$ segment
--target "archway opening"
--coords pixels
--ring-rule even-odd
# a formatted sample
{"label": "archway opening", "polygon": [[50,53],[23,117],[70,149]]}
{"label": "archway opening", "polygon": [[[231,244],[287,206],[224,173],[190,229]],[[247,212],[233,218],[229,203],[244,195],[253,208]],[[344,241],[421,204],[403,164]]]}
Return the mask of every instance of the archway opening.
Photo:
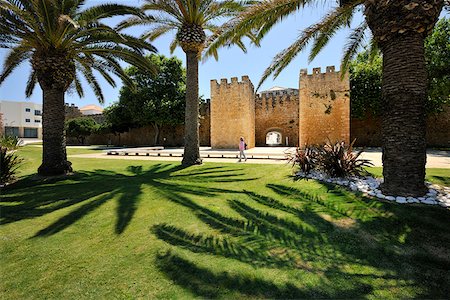
{"label": "archway opening", "polygon": [[280,132],[276,131],[271,131],[266,134],[266,144],[269,146],[277,146],[282,145],[282,135]]}

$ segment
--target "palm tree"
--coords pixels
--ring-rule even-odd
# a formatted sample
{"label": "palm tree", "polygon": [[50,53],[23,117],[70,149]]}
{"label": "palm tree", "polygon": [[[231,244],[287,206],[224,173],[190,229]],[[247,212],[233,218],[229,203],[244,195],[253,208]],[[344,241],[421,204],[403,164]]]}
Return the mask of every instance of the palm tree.
{"label": "palm tree", "polygon": [[43,152],[42,163],[38,170],[40,175],[57,175],[71,171],[71,163],[67,161],[64,132],[65,107],[64,100],[65,92],[70,88],[74,89],[82,98],[83,90],[80,80],[80,75],[84,77],[95,93],[100,103],[104,101],[103,93],[93,71],[97,71],[113,88],[117,85],[110,74],[114,74],[128,84],[132,83],[121,68],[119,61],[123,61],[145,69],[153,69],[143,56],[143,50],[155,51],[154,47],[147,42],[125,34],[121,34],[100,21],[105,18],[123,15],[140,15],[141,11],[137,8],[114,4],[106,4],[83,9],[84,0],[0,0],[0,48],[10,49],[5,59],[0,77],[0,84],[16,68],[23,62],[30,61],[32,68],[26,87],[26,97],[31,96],[37,82],[43,91]]}
{"label": "palm tree", "polygon": [[[340,28],[349,27],[353,16],[359,9],[364,12],[365,20],[350,33],[349,41],[345,47],[341,69],[346,70],[350,61],[363,43],[369,28],[372,36],[370,47],[372,54],[379,48],[383,55],[383,81],[382,86],[383,104],[382,121],[383,151],[383,170],[384,182],[381,189],[385,194],[409,196],[422,196],[428,191],[424,183],[426,158],[425,117],[425,103],[427,92],[427,78],[424,55],[424,40],[433,28],[445,3],[447,10],[449,6],[449,1],[439,0],[396,0],[342,0],[319,22],[305,29],[294,43],[276,56],[270,66],[265,71],[258,87],[270,75],[278,76],[283,69],[312,41],[312,49],[308,59],[312,60]],[[234,25],[224,29],[221,35],[208,48],[205,55],[213,55],[218,47],[251,31],[255,32],[255,40],[260,41],[272,27],[283,18],[300,10],[308,5],[317,5],[319,0],[269,0],[258,2],[232,20]]]}
{"label": "palm tree", "polygon": [[[199,104],[198,81],[198,64],[205,46],[218,35],[216,22],[223,18],[231,17],[243,10],[244,3],[239,3],[233,0],[218,1],[214,0],[147,0],[142,9],[155,14],[145,18],[133,17],[123,23],[119,24],[119,28],[124,28],[136,25],[150,25],[150,30],[141,37],[153,40],[164,34],[173,31],[176,33],[170,47],[172,53],[178,45],[186,53],[186,76],[187,80],[186,85],[185,139],[185,146],[182,164],[188,166],[202,163],[199,152],[199,131],[198,124]],[[238,40],[230,39],[231,42],[237,44],[245,51],[243,44]],[[217,58],[217,49],[210,53]],[[212,33],[208,38],[205,31]]]}

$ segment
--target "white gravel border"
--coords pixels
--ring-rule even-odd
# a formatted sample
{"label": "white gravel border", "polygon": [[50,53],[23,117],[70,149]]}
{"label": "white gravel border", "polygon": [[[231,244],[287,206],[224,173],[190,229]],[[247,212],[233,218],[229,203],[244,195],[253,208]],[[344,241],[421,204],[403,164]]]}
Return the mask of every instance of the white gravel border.
{"label": "white gravel border", "polygon": [[360,192],[367,196],[374,198],[396,202],[401,204],[420,203],[431,205],[439,205],[446,208],[450,207],[450,188],[437,185],[427,182],[426,184],[429,189],[425,197],[407,197],[388,195],[384,195],[379,188],[380,184],[383,182],[383,178],[376,178],[369,176],[361,178],[357,177],[341,178],[332,178],[321,172],[317,171],[311,171],[308,175],[303,172],[299,172],[295,175],[299,177],[318,180],[324,182],[331,183],[347,187],[350,190],[354,192]]}

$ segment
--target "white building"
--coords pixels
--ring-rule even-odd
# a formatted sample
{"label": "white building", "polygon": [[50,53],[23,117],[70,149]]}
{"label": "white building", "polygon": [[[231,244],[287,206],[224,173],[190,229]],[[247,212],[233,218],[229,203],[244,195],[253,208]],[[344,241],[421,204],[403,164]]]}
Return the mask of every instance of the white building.
{"label": "white building", "polygon": [[103,110],[103,108],[97,105],[91,104],[84,106],[80,108],[81,113],[84,115],[91,115],[102,114]]}
{"label": "white building", "polygon": [[287,88],[278,86],[274,86],[268,90],[259,92],[262,95],[271,96],[294,95],[298,95],[299,91],[298,89],[292,88]]}
{"label": "white building", "polygon": [[1,101],[0,102],[0,113],[2,113],[2,123],[5,128],[0,128],[0,132],[9,135],[28,138],[42,138],[42,104],[39,104],[31,102]]}

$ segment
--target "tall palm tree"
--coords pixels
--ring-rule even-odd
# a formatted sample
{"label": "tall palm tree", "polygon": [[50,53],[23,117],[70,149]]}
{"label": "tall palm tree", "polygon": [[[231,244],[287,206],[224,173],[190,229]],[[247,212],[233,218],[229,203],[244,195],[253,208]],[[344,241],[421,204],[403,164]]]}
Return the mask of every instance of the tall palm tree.
{"label": "tall palm tree", "polygon": [[71,87],[82,97],[84,92],[79,78],[81,74],[91,87],[100,102],[104,101],[103,93],[93,71],[97,71],[113,88],[117,85],[110,74],[116,75],[126,83],[132,84],[120,66],[119,61],[123,61],[145,69],[152,69],[143,55],[143,50],[156,51],[152,45],[144,41],[125,34],[121,34],[101,21],[106,18],[122,15],[140,15],[141,11],[137,8],[115,4],[106,4],[87,8],[83,8],[85,0],[0,0],[0,48],[10,49],[5,59],[0,77],[0,85],[10,73],[22,63],[27,61],[31,63],[32,69],[26,88],[26,97],[31,96],[37,82],[43,91],[43,150],[42,163],[38,170],[39,175],[56,175],[71,171],[71,163],[67,161],[64,132],[65,107],[64,100],[65,92]]}
{"label": "tall palm tree", "polygon": [[[198,80],[198,64],[203,50],[210,40],[216,38],[218,34],[218,27],[216,23],[222,18],[228,18],[234,16],[239,12],[243,10],[244,2],[237,2],[233,0],[218,1],[214,0],[147,0],[142,9],[153,14],[144,18],[134,17],[120,24],[118,28],[123,28],[138,25],[150,25],[150,30],[141,37],[153,40],[164,34],[171,32],[176,32],[170,47],[172,53],[178,45],[186,53],[186,101],[185,124],[185,146],[182,164],[188,166],[202,163],[199,152],[199,130],[198,125],[199,103]],[[230,42],[237,44],[245,51],[244,45],[239,40],[230,39]],[[217,58],[217,48],[210,53]],[[205,31],[212,33],[208,38]]]}
{"label": "tall palm tree", "polygon": [[[432,30],[444,5],[448,9],[450,1],[438,0],[340,0],[322,20],[305,29],[294,43],[276,56],[270,66],[265,70],[259,85],[272,74],[276,77],[311,41],[312,48],[309,58],[313,59],[340,28],[349,27],[353,16],[359,10],[364,12],[365,20],[350,33],[342,61],[342,69],[346,70],[350,61],[355,55],[363,42],[370,28],[372,38],[370,44],[374,54],[378,48],[383,54],[383,81],[382,85],[383,105],[382,121],[383,150],[383,170],[384,182],[381,188],[385,194],[409,196],[423,196],[427,190],[424,183],[425,175],[426,153],[425,103],[427,92],[427,81],[424,54],[424,39]],[[263,0],[250,7],[233,20],[234,25],[224,29],[219,37],[208,48],[205,55],[213,55],[217,48],[231,39],[235,39],[250,31],[255,32],[255,40],[260,41],[275,24],[288,15],[293,14],[309,5],[316,5],[321,1],[315,0]]]}

